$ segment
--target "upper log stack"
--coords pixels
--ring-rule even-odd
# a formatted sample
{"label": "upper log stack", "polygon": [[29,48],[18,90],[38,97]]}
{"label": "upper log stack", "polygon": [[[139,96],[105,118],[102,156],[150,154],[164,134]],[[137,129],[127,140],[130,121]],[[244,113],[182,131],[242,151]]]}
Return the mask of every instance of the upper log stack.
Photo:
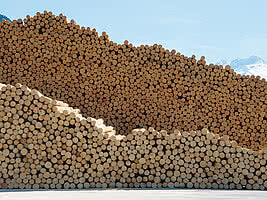
{"label": "upper log stack", "polygon": [[33,189],[43,188],[47,189],[102,188],[123,188],[127,187],[146,188],[188,188],[231,189],[244,189],[267,190],[267,147],[258,152],[238,146],[235,141],[230,141],[228,136],[221,137],[217,134],[212,134],[206,128],[200,131],[180,132],[176,130],[172,132],[162,131],[158,132],[152,128],[132,130],[127,136],[117,135],[112,127],[108,127],[103,124],[103,120],[98,120],[91,118],[84,118],[77,109],[73,109],[63,102],[57,101],[44,96],[37,91],[18,84],[14,86],[0,84],[0,189],[8,188]]}
{"label": "upper log stack", "polygon": [[68,23],[65,16],[61,14],[57,16],[45,11],[32,17],[28,16],[23,20],[15,20],[11,23],[7,21],[0,23],[0,82],[13,85],[21,83],[33,89],[37,89],[46,96],[63,101],[75,108],[79,108],[85,117],[103,118],[107,125],[112,126],[121,134],[126,135],[134,128],[144,128],[153,127],[157,130],[163,130],[172,131],[177,128],[182,131],[197,130],[207,128],[212,132],[219,135],[228,134],[231,140],[236,140],[241,146],[256,150],[262,149],[266,143],[267,133],[266,113],[267,109],[267,87],[266,80],[253,76],[242,76],[233,71],[229,66],[207,65],[204,57],[197,61],[195,56],[187,57],[178,53],[164,49],[161,45],[156,44],[152,46],[144,45],[136,47],[126,41],[122,44],[118,44],[109,40],[108,36],[104,31],[101,36],[93,29],[81,27],[72,20]]}

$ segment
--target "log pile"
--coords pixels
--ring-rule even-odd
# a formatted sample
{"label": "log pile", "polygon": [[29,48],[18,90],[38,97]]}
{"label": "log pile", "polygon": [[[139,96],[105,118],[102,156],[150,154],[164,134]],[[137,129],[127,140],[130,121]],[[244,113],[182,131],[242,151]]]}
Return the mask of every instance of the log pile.
{"label": "log pile", "polygon": [[181,131],[200,130],[207,127],[211,132],[219,135],[228,134],[231,140],[236,140],[241,146],[255,150],[262,149],[266,143],[267,133],[266,113],[267,109],[266,104],[267,87],[266,80],[253,76],[242,76],[233,71],[229,66],[225,67],[211,64],[207,65],[204,56],[198,61],[195,56],[187,57],[178,53],[174,50],[170,51],[157,44],[151,46],[143,45],[136,47],[127,41],[120,45],[111,41],[104,31],[101,36],[93,29],[81,27],[72,20],[68,23],[66,17],[61,14],[57,16],[45,11],[32,17],[28,16],[23,20],[19,19],[12,22],[5,21],[0,24],[0,82],[13,85],[20,83],[32,89],[36,89],[48,97],[68,103],[71,107],[80,109],[84,117],[102,118],[107,125],[114,127],[117,132],[123,135],[130,133],[132,129],[154,127],[157,131],[162,130],[173,131],[177,129]]}
{"label": "log pile", "polygon": [[237,142],[229,140],[229,136],[221,136],[213,134],[206,129],[196,131],[182,132],[176,130],[169,132],[162,130],[158,132],[154,128],[132,130],[127,136],[118,135],[112,127],[105,126],[102,120],[97,120],[93,118],[86,118],[81,115],[79,110],[71,108],[68,104],[45,97],[36,90],[32,90],[20,84],[14,86],[0,84],[0,189],[8,188],[31,189],[46,188],[44,189],[105,188],[194,188],[227,189],[244,189],[267,190],[267,147],[258,152],[238,146]]}

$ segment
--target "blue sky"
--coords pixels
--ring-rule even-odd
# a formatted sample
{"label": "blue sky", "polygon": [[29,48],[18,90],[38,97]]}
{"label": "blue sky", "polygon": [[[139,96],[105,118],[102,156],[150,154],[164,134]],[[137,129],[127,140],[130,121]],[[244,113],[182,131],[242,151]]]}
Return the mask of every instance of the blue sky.
{"label": "blue sky", "polygon": [[234,58],[244,58],[253,55],[260,56],[267,61],[267,0],[175,0],[88,0],[4,0],[1,2],[0,13],[12,19],[24,18],[27,15],[34,15],[38,11],[42,12],[45,10],[51,11],[55,14],[63,13],[69,19],[73,19],[82,26],[96,28],[98,32],[106,31],[111,40],[120,43],[127,39],[130,42],[136,45],[157,43],[163,45],[163,47],[176,50],[187,56],[195,55],[199,57],[203,55],[206,56],[208,62],[215,62],[225,59],[230,60]]}

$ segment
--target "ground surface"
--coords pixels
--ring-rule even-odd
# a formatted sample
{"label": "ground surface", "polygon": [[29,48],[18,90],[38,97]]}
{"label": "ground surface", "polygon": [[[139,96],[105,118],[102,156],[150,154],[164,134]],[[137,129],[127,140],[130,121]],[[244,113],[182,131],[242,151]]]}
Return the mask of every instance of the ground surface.
{"label": "ground surface", "polygon": [[182,199],[189,200],[198,199],[196,200],[218,199],[225,200],[223,199],[236,200],[267,200],[267,191],[237,191],[233,190],[229,191],[215,190],[119,190],[113,189],[115,190],[76,190],[68,191],[64,190],[60,191],[51,191],[45,190],[41,191],[17,190],[0,190],[0,200],[11,200],[15,199],[24,200],[54,200],[52,199],[61,200],[96,200],[109,199],[116,200],[120,199],[127,200],[145,200],[149,199],[158,200],[162,199],[167,200],[176,199],[174,200]]}

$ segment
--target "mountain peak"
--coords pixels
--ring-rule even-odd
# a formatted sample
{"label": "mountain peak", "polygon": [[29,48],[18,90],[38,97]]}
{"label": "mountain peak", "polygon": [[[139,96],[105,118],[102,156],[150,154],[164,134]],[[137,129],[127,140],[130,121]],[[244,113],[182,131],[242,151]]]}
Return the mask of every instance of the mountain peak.
{"label": "mountain peak", "polygon": [[261,57],[255,56],[249,56],[251,57],[239,59],[241,58],[231,60],[233,61],[221,60],[222,61],[215,63],[218,65],[225,65],[223,66],[229,65],[238,73],[244,75],[251,75],[260,76],[261,78],[265,78],[267,81],[267,64]]}
{"label": "mountain peak", "polygon": [[261,58],[257,56],[250,56],[249,58],[237,59],[233,60],[230,64],[231,67],[234,68],[238,68],[246,65],[259,64],[264,63],[264,60]]}

